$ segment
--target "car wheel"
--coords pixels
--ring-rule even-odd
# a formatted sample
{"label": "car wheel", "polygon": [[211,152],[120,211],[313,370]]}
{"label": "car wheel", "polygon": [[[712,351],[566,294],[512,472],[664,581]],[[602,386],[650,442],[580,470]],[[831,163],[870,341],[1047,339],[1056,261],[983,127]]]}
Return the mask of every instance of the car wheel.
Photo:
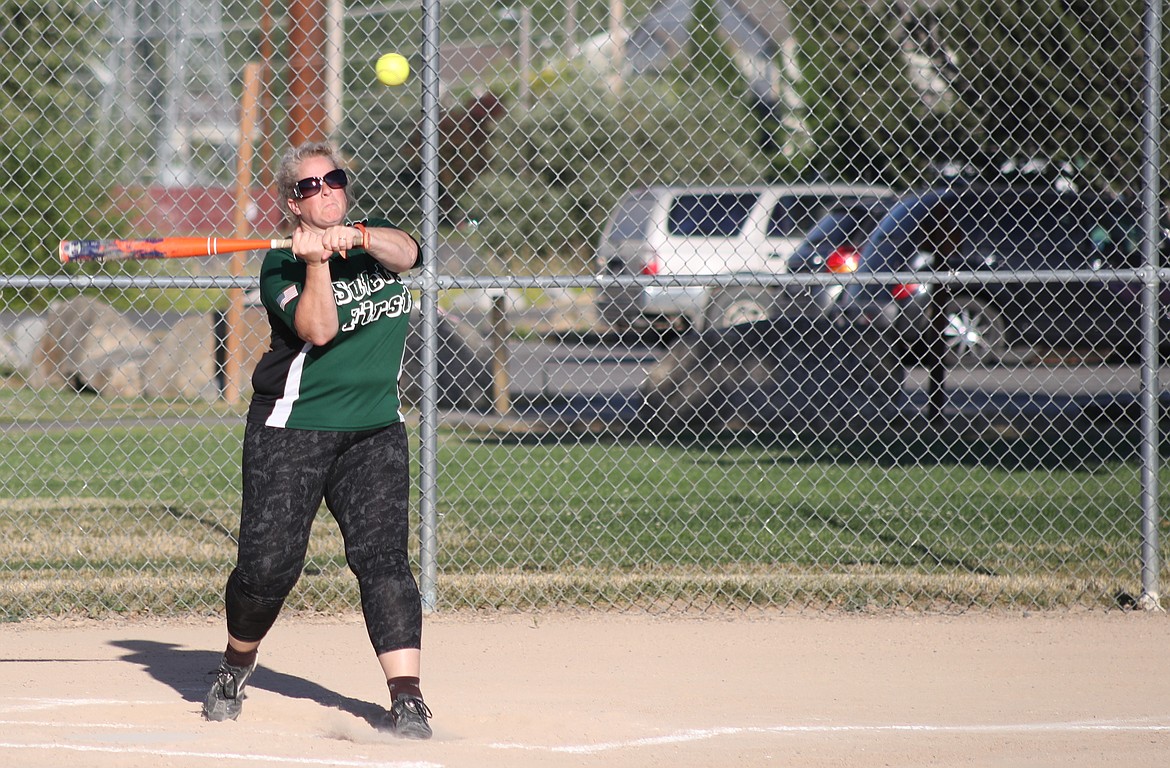
{"label": "car wheel", "polygon": [[714,290],[708,305],[705,318],[705,328],[728,328],[740,324],[760,321],[770,319],[769,309],[774,302],[768,289],[755,287],[731,287]]}
{"label": "car wheel", "polygon": [[1004,323],[998,310],[973,297],[962,296],[951,299],[946,305],[943,333],[946,350],[946,364],[950,367],[960,366],[964,367],[997,363],[1006,358],[1009,351]]}

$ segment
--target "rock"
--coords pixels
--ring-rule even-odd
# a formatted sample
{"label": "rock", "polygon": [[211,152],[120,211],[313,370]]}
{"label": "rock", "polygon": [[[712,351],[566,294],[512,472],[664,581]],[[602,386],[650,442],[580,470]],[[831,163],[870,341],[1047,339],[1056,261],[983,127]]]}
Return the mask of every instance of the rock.
{"label": "rock", "polygon": [[23,376],[28,377],[33,367],[34,354],[44,334],[46,326],[46,320],[42,316],[22,316],[7,330],[8,343],[7,347],[8,351],[5,364],[10,370]]}
{"label": "rock", "polygon": [[144,367],[150,357],[150,349],[143,348],[132,352],[120,350],[100,358],[87,361],[79,380],[84,382],[81,388],[87,389],[105,398],[132,398],[142,396],[145,392],[147,385],[147,377]]}
{"label": "rock", "polygon": [[[109,388],[116,377],[111,377],[107,368],[119,360],[128,361],[149,352],[154,343],[148,332],[138,328],[120,313],[97,299],[83,296],[52,303],[46,315],[44,332],[34,351],[28,381],[31,386],[57,388],[71,387],[79,391],[89,389],[100,391],[99,383]],[[115,387],[119,392],[128,391],[133,376],[127,376]]]}
{"label": "rock", "polygon": [[[238,391],[243,399],[251,395],[251,376],[260,358],[269,347],[271,342],[271,333],[266,310],[257,303],[247,303],[242,307],[236,341],[239,358],[239,367],[237,383]],[[226,309],[213,314],[215,346],[216,374],[216,387],[226,384],[219,376],[226,376],[227,335],[226,318]]]}
{"label": "rock", "polygon": [[145,395],[151,397],[174,398],[211,401],[217,399],[219,394],[216,378],[216,346],[214,316],[210,314],[184,316],[166,332],[141,367]]}

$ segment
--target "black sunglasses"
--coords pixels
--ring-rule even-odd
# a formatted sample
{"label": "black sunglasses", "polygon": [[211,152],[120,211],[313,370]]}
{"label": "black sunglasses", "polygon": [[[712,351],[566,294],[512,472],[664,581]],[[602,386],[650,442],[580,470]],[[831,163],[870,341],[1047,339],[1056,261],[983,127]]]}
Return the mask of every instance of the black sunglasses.
{"label": "black sunglasses", "polygon": [[320,177],[309,177],[297,181],[294,188],[294,199],[306,199],[316,195],[322,190],[322,184],[328,185],[332,190],[345,189],[348,183],[347,173],[342,169],[335,169]]}

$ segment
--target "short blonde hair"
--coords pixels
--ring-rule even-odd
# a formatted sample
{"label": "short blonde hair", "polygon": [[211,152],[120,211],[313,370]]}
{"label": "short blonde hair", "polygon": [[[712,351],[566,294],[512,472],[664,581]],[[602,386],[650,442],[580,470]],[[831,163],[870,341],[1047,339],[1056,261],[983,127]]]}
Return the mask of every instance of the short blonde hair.
{"label": "short blonde hair", "polygon": [[342,158],[335,146],[327,142],[315,142],[311,141],[289,148],[280,161],[275,181],[278,199],[284,207],[284,217],[291,223],[295,223],[298,219],[287,207],[287,200],[296,198],[295,189],[299,176],[301,163],[308,158],[317,156],[326,158],[337,168],[343,168]]}

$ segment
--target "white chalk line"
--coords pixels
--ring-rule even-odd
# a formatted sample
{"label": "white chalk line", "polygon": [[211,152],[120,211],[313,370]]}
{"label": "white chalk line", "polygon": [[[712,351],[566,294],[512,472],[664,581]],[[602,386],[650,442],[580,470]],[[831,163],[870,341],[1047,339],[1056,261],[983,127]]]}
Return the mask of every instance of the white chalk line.
{"label": "white chalk line", "polygon": [[[369,760],[290,757],[252,753],[240,754],[108,745],[45,743],[40,742],[0,742],[0,750],[33,750],[46,751],[61,750],[82,753],[97,753],[146,756],[164,758],[195,758],[213,760],[243,761],[291,766],[326,766],[336,768],[445,768],[442,764],[430,762]],[[159,701],[91,698],[86,699],[38,698],[7,698],[8,705],[0,706],[0,712],[40,712],[53,709],[97,705],[158,705],[168,703]],[[136,723],[91,723],[20,720],[0,720],[0,726],[18,726],[63,727],[74,731],[83,729],[112,730],[157,731],[160,727]]]}
{"label": "white chalk line", "polygon": [[167,703],[162,701],[152,700],[103,699],[97,698],[28,698],[10,697],[2,701],[11,703],[0,704],[0,713],[25,712],[41,711],[65,707],[142,705],[155,706]]}
{"label": "white chalk line", "polygon": [[[499,742],[486,744],[488,749],[575,754],[592,754],[648,747],[674,745],[740,735],[777,735],[855,733],[996,734],[1093,733],[1153,733],[1170,732],[1170,722],[1084,722],[1073,722],[939,725],[935,724],[827,724],[727,727],[682,730],[666,735],[590,744],[546,745]],[[444,768],[441,764],[425,762],[392,762],[285,757],[256,754],[241,754],[164,750],[142,747],[0,742],[0,749],[29,749],[147,755],[162,757],[188,757],[236,760],[294,765],[335,766],[343,768]],[[29,712],[64,706],[77,706],[95,704],[157,704],[161,702],[96,699],[29,699],[18,710]],[[21,725],[66,726],[72,728],[144,729],[143,725],[104,723],[59,723],[22,720],[0,720],[0,725]]]}
{"label": "white chalk line", "polygon": [[898,724],[876,725],[822,725],[743,727],[727,727],[707,729],[691,729],[660,736],[591,744],[565,745],[532,745],[516,743],[493,743],[488,745],[491,749],[580,754],[590,754],[636,748],[670,745],[707,740],[728,736],[761,734],[770,735],[835,733],[899,733],[906,732],[936,734],[1068,733],[1087,732],[1170,732],[1170,724],[1108,723],[1061,723],[958,725]]}
{"label": "white chalk line", "polygon": [[98,729],[115,730],[120,729],[140,731],[146,729],[142,725],[134,723],[113,723],[103,722],[99,723],[71,722],[23,720],[0,720],[0,726],[31,726],[53,728],[67,728],[71,730],[92,729]]}
{"label": "white chalk line", "polygon": [[381,761],[285,757],[270,755],[189,751],[107,746],[30,743],[25,744],[0,742],[0,749],[29,750],[61,750],[84,753],[98,753],[175,758],[189,758],[270,763],[285,765],[329,766],[340,768],[445,768],[440,764],[428,762],[406,761],[387,762]]}

